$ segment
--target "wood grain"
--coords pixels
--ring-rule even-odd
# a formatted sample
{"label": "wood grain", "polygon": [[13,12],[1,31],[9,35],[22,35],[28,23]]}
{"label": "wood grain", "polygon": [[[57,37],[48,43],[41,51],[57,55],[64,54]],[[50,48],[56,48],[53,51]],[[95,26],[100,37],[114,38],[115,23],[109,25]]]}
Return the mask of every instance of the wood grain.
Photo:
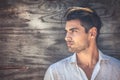
{"label": "wood grain", "polygon": [[101,50],[106,54],[114,57],[120,59],[120,13],[120,4],[119,6],[120,1],[118,0],[102,0],[98,1],[94,0],[63,0],[65,1],[59,0],[1,0],[0,5],[0,80],[43,80],[43,79],[45,72],[49,65],[58,61],[72,54],[67,51],[66,43],[65,43],[64,39],[65,35],[64,28],[65,24],[63,16],[64,13],[67,8],[73,6],[83,6],[90,7],[96,10],[98,14],[99,14],[103,22],[103,25],[99,39],[98,44]]}

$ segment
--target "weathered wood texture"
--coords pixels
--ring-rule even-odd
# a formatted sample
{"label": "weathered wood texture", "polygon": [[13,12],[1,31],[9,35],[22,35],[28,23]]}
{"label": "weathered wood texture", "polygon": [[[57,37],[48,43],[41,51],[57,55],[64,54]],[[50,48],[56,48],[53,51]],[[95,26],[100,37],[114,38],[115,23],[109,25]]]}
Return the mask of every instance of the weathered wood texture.
{"label": "weathered wood texture", "polygon": [[64,39],[65,34],[64,31],[64,22],[62,17],[65,11],[68,7],[75,6],[85,6],[94,8],[98,13],[102,19],[103,23],[103,28],[102,26],[101,34],[99,40],[99,44],[100,48],[105,54],[110,55],[119,59],[120,59],[120,6],[120,0],[98,0],[100,1],[92,0],[0,0],[0,80],[43,80],[43,77],[45,72],[49,65],[57,61],[70,55],[72,54],[67,51],[67,48]]}

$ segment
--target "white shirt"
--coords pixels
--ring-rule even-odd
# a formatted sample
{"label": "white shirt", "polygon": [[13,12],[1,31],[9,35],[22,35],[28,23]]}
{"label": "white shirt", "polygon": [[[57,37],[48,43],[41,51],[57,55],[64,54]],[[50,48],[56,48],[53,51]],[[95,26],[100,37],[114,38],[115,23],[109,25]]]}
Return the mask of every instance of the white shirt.
{"label": "white shirt", "polygon": [[[58,62],[53,64],[53,65],[50,66],[46,72],[45,77],[44,75],[44,80],[88,80],[88,79],[84,71],[79,67],[78,67],[76,58],[76,54],[74,53],[73,55]],[[120,80],[120,61],[112,57],[105,55],[100,51],[99,52],[99,60],[95,66],[95,67],[92,74],[91,79],[92,80]]]}

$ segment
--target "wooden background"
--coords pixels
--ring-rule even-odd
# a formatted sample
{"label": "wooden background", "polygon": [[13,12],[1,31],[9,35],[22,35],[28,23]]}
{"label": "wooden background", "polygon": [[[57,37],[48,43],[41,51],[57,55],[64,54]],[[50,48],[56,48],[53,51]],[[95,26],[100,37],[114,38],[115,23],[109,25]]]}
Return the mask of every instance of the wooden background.
{"label": "wooden background", "polygon": [[70,55],[72,54],[67,51],[67,48],[64,39],[65,35],[64,28],[64,22],[63,15],[65,11],[68,7],[75,6],[82,6],[94,8],[100,16],[103,22],[103,26],[101,30],[101,34],[99,40],[99,45],[101,50],[106,54],[114,57],[120,59],[120,0],[0,0],[0,80],[43,80],[43,77],[45,72],[49,65]]}

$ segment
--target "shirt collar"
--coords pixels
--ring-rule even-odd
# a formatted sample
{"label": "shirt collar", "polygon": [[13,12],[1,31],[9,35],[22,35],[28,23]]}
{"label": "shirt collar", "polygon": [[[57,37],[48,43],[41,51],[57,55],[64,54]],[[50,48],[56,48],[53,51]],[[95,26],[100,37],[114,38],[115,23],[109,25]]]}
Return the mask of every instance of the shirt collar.
{"label": "shirt collar", "polygon": [[76,53],[75,53],[71,56],[70,61],[70,63],[77,63],[76,57]]}
{"label": "shirt collar", "polygon": [[109,60],[106,55],[104,55],[99,49],[99,58],[100,62],[101,60],[105,61]]}
{"label": "shirt collar", "polygon": [[[104,55],[99,49],[99,59],[98,63],[100,63],[102,61],[108,61],[109,60],[106,55]],[[77,63],[76,54],[75,52],[71,57],[70,59],[70,63]]]}

